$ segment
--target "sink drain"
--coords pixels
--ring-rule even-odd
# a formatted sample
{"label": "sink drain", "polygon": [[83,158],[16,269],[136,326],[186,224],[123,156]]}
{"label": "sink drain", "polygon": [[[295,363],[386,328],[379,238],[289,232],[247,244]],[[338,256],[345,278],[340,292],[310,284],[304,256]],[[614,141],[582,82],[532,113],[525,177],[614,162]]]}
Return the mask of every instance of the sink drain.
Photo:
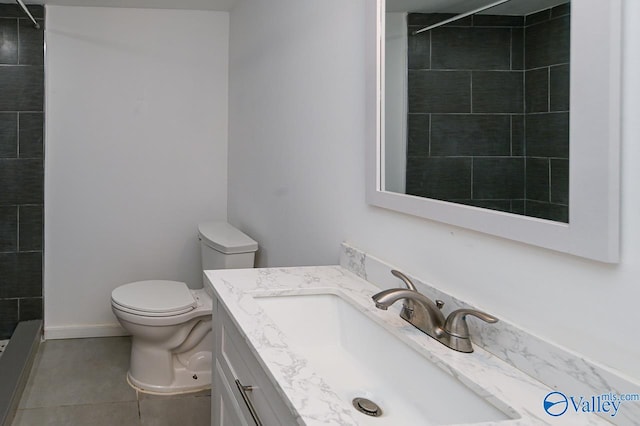
{"label": "sink drain", "polygon": [[365,398],[358,397],[354,398],[352,402],[354,407],[359,411],[369,416],[378,417],[382,415],[382,410],[377,404],[370,400]]}

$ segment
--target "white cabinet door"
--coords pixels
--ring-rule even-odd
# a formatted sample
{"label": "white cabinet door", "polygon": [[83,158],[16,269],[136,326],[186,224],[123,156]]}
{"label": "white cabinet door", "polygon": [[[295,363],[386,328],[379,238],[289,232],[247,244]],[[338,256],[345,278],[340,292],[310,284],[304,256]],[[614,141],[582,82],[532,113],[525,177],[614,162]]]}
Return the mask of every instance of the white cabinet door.
{"label": "white cabinet door", "polygon": [[[214,373],[212,396],[212,421],[214,426],[254,426],[258,424],[265,426],[282,426],[299,425],[294,416],[260,365],[223,306],[215,299],[213,308],[214,354]],[[242,395],[236,380],[242,384],[252,388]]]}

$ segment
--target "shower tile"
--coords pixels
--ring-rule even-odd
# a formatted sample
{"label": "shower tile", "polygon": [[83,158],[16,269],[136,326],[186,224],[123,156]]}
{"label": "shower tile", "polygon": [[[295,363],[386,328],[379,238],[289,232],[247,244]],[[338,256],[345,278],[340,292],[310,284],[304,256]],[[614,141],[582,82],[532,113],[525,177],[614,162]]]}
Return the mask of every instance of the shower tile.
{"label": "shower tile", "polygon": [[512,28],[511,31],[512,36],[511,51],[511,70],[524,70],[524,28]]}
{"label": "shower tile", "polygon": [[423,71],[409,70],[408,74],[409,100],[409,113],[471,113],[471,73],[467,71]]}
{"label": "shower tile", "polygon": [[530,69],[552,65],[563,64],[569,62],[570,45],[570,16],[565,16],[525,28],[525,57],[526,69]]}
{"label": "shower tile", "polygon": [[[110,426],[114,425],[123,426],[136,426],[140,425],[140,421],[138,413],[138,406],[136,402],[118,402],[120,403],[76,405],[29,409],[19,409],[12,426],[31,426],[35,425],[58,426],[79,426],[83,425],[100,426]],[[187,424],[179,422],[175,424]]]}
{"label": "shower tile", "polygon": [[39,319],[43,319],[43,298],[20,298],[19,301],[19,321],[25,321]]}
{"label": "shower tile", "polygon": [[525,120],[523,115],[511,115],[511,156],[521,156],[525,154],[525,133],[524,124]]}
{"label": "shower tile", "polygon": [[431,44],[430,37],[430,32],[426,32],[415,35],[410,34],[421,27],[413,27],[409,29],[408,42],[408,69],[428,69],[431,67],[430,62],[431,51],[430,44]]}
{"label": "shower tile", "polygon": [[18,210],[17,206],[0,206],[0,253],[13,252],[17,251],[18,223]]}
{"label": "shower tile", "polygon": [[43,164],[42,160],[21,159],[0,159],[0,187],[4,189],[0,194],[0,205],[15,204],[43,204]]}
{"label": "shower tile", "polygon": [[515,200],[511,200],[511,212],[515,214],[525,215],[525,200],[521,200],[513,199]]}
{"label": "shower tile", "polygon": [[19,251],[23,252],[30,251],[41,251],[43,247],[43,205],[21,205],[19,209]]}
{"label": "shower tile", "polygon": [[[128,402],[136,402],[136,392],[125,382],[129,363],[130,340],[127,336],[117,338],[101,338],[62,340],[48,340],[42,344],[20,404],[20,408],[31,408],[54,407],[66,405],[75,406],[86,404],[94,404]],[[103,424],[120,424],[111,420],[113,422]],[[112,416],[118,415],[112,412]]]}
{"label": "shower tile", "polygon": [[0,115],[0,158],[16,158],[17,154],[18,122],[18,114],[11,112],[2,112]]}
{"label": "shower tile", "polygon": [[557,159],[551,159],[551,202],[559,204],[569,205],[569,160]]}
{"label": "shower tile", "polygon": [[463,69],[486,70],[509,70],[511,66],[511,28],[463,28],[441,27],[432,31],[432,69]]}
{"label": "shower tile", "polygon": [[18,297],[19,294],[17,270],[17,253],[0,253],[0,277],[2,277],[2,281],[0,281],[0,299],[13,298]]}
{"label": "shower tile", "polygon": [[493,26],[508,27],[522,27],[524,24],[524,16],[510,15],[486,15],[478,14],[473,16],[473,27],[480,27],[484,26],[489,27]]}
{"label": "shower tile", "polygon": [[19,291],[18,297],[42,297],[42,253],[38,252],[30,252],[28,253],[18,253],[16,257],[17,286]]}
{"label": "shower tile", "polygon": [[0,16],[0,64],[18,64],[18,19],[2,18]]}
{"label": "shower tile", "polygon": [[43,138],[44,114],[39,112],[33,113],[19,113],[19,158],[43,158]]}
{"label": "shower tile", "polygon": [[551,9],[551,17],[553,18],[566,15],[570,13],[571,9],[571,4],[572,3],[568,2],[567,3],[557,6]]}
{"label": "shower tile", "polygon": [[406,190],[407,194],[415,195],[443,200],[458,199],[471,199],[471,170],[472,162],[471,158],[409,158],[407,162],[407,175]]}
{"label": "shower tile", "polygon": [[561,222],[568,223],[568,206],[527,200],[525,203],[525,207],[526,215],[529,216]]}
{"label": "shower tile", "polygon": [[11,300],[0,300],[0,339],[8,339],[12,334],[17,324],[18,320],[18,302],[16,298]]}
{"label": "shower tile", "polygon": [[431,156],[440,156],[509,155],[511,142],[510,128],[511,124],[509,115],[459,114],[433,114],[431,125]]}
{"label": "shower tile", "polygon": [[550,68],[550,111],[569,111],[570,93],[570,69],[569,65],[560,65],[558,66],[554,66]]}
{"label": "shower tile", "polygon": [[4,66],[0,68],[0,92],[2,95],[0,98],[0,111],[43,111],[44,87],[44,77],[43,66]]}
{"label": "shower tile", "polygon": [[0,275],[2,278],[2,283],[0,286],[0,298],[35,297],[42,297],[42,253],[0,253]]}
{"label": "shower tile", "polygon": [[42,252],[29,252],[27,253],[17,253],[17,269],[18,285],[20,289],[20,297],[42,297]]}
{"label": "shower tile", "polygon": [[[444,13],[430,13],[426,14],[416,13],[412,13],[408,15],[408,24],[410,25],[427,26],[435,24],[456,16],[456,14]],[[465,18],[459,19],[455,21],[445,25],[446,26],[472,26],[472,17],[470,16]]]}
{"label": "shower tile", "polygon": [[568,158],[569,154],[569,112],[564,113],[532,114],[526,116],[526,152],[527,156],[538,157],[545,157]]}
{"label": "shower tile", "polygon": [[472,109],[473,113],[520,113],[524,112],[523,86],[523,73],[519,71],[472,71]]}
{"label": "shower tile", "polygon": [[[26,16],[25,12],[16,4],[0,4],[0,17],[23,18]],[[28,4],[27,7],[31,14],[36,18],[44,18],[44,7],[40,5],[36,5]]]}
{"label": "shower tile", "polygon": [[408,132],[407,157],[424,156],[429,155],[430,119],[430,114],[408,114]]}
{"label": "shower tile", "polygon": [[550,18],[550,9],[546,9],[532,14],[527,15],[525,18],[525,25],[527,26],[532,25],[549,20]]}
{"label": "shower tile", "polygon": [[19,48],[19,63],[23,65],[42,65],[44,62],[44,20],[38,20],[41,29],[36,29],[31,21],[27,19],[19,19],[19,35],[20,39]]}
{"label": "shower tile", "polygon": [[549,181],[550,170],[549,159],[545,158],[526,158],[526,199],[547,202],[549,201],[549,191],[550,179]]}
{"label": "shower tile", "polygon": [[527,113],[540,112],[549,112],[549,70],[547,67],[525,72],[525,99],[526,111]]}
{"label": "shower tile", "polygon": [[453,200],[457,203],[494,210],[500,211],[511,212],[511,200],[477,200]]}
{"label": "shower tile", "polygon": [[475,158],[473,166],[473,197],[480,199],[520,199],[524,198],[524,159],[520,158],[495,158],[488,157],[484,158]]}

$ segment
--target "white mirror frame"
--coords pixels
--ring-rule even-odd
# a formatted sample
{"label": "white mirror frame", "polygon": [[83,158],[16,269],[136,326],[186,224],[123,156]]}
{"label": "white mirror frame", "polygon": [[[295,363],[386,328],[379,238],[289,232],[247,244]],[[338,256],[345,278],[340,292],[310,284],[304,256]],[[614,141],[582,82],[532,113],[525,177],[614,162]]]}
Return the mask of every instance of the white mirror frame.
{"label": "white mirror frame", "polygon": [[620,128],[621,100],[621,35],[622,13],[621,0],[571,0],[570,126],[569,205],[569,223],[556,222],[425,198],[384,191],[384,163],[383,148],[384,123],[382,115],[384,98],[384,32],[385,0],[369,0],[367,15],[367,140],[366,199],[369,204],[550,249],[604,262],[615,263],[619,261]]}

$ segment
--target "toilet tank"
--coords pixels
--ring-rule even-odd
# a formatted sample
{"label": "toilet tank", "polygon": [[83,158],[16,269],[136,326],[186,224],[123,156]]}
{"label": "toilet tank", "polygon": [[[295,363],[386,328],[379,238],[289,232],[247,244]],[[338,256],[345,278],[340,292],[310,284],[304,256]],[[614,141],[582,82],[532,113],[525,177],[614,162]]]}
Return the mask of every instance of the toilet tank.
{"label": "toilet tank", "polygon": [[255,253],[258,248],[258,243],[236,228],[226,222],[207,222],[199,224],[198,228],[201,250],[202,266],[202,270],[221,269],[248,268],[254,268],[254,263]]}

